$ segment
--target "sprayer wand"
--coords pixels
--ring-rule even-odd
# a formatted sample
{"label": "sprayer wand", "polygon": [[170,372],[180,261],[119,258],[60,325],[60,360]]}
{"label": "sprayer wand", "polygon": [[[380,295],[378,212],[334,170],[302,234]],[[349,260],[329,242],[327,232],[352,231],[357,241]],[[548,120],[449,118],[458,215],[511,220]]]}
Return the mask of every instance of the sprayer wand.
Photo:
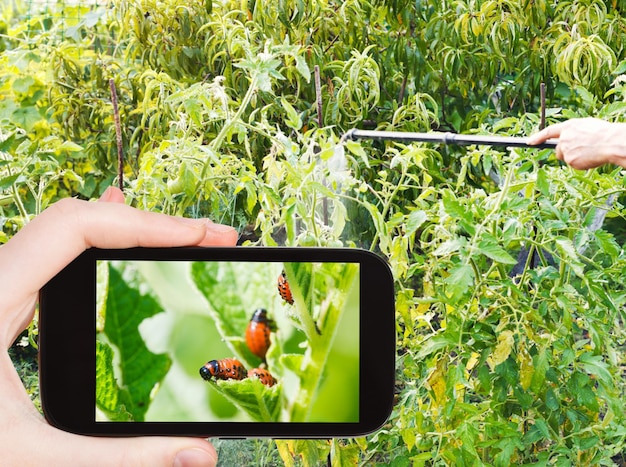
{"label": "sprayer wand", "polygon": [[528,138],[522,137],[509,137],[457,134],[448,132],[446,133],[426,133],[383,131],[351,129],[341,137],[341,144],[348,140],[364,139],[387,140],[401,142],[426,142],[442,144],[465,145],[480,145],[514,147],[521,147],[541,149],[554,149],[558,143],[558,140],[552,139],[548,140],[543,143],[535,145],[531,145],[527,144]]}

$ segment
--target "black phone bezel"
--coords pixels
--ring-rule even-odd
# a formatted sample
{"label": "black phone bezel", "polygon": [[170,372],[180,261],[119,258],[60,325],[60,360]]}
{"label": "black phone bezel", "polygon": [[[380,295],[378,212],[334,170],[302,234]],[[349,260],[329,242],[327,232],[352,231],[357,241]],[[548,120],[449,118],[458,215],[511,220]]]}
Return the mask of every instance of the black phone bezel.
{"label": "black phone bezel", "polygon": [[[349,248],[229,247],[183,248],[88,249],[43,287],[40,294],[39,333],[40,390],[43,412],[49,423],[68,432],[91,435],[122,436],[153,435],[177,435],[211,437],[331,438],[363,436],[380,428],[389,417],[393,404],[395,376],[395,312],[393,279],[389,266],[382,258],[366,250]],[[96,340],[95,307],[95,265],[98,260],[125,260],[189,261],[309,262],[356,262],[360,264],[360,320],[359,423],[219,422],[95,422],[95,344]]]}

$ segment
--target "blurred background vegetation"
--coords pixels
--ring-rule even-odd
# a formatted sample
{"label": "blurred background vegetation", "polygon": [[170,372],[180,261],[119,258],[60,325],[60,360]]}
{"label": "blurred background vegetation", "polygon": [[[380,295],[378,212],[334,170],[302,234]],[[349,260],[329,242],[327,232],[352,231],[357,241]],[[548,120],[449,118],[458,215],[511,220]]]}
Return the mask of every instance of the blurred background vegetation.
{"label": "blurred background vegetation", "polygon": [[[366,247],[388,258],[396,279],[398,337],[397,406],[388,425],[369,437],[342,441],[251,441],[251,457],[234,464],[324,465],[329,453],[334,465],[600,465],[623,464],[626,457],[624,338],[623,174],[611,167],[580,173],[559,165],[551,152],[355,142],[338,149],[339,136],[352,127],[416,131],[432,130],[525,136],[547,123],[585,115],[624,121],[626,112],[626,3],[622,0],[462,0],[441,2],[405,0],[221,0],[41,1],[11,0],[0,5],[0,240],[4,243],[34,216],[60,197],[95,198],[119,179],[118,160],[123,152],[123,185],[130,205],[193,217],[205,216],[236,226],[241,233],[241,243]],[[11,351],[15,357],[26,355],[25,375],[36,398],[30,343],[36,341],[35,325]],[[531,252],[517,279],[509,277],[519,252]],[[116,94],[118,114],[114,113],[112,89]]]}

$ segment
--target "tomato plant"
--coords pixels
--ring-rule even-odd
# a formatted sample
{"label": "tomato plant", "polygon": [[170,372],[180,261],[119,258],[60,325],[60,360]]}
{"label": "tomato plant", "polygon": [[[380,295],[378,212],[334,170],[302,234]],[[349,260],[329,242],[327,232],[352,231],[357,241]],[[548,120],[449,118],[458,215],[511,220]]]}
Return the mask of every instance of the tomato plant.
{"label": "tomato plant", "polygon": [[[331,456],[334,464],[425,465],[606,464],[622,462],[626,439],[624,364],[623,173],[610,167],[580,173],[561,165],[550,151],[447,147],[371,142],[337,143],[350,127],[422,131],[436,130],[522,136],[538,130],[542,110],[548,123],[589,115],[623,121],[626,115],[625,6],[624,1],[480,0],[445,2],[397,0],[302,1],[220,0],[163,1],[133,0],[85,10],[85,19],[65,26],[59,15],[27,15],[21,1],[0,10],[0,218],[3,242],[33,215],[61,196],[95,197],[116,179],[118,157],[109,83],[112,78],[118,91],[127,199],[138,207],[234,224],[241,232],[241,244],[363,246],[388,257],[396,281],[398,349],[397,404],[389,423],[374,435],[350,441],[278,441],[279,456],[290,466],[298,456],[311,465]],[[546,90],[545,106],[540,99],[542,83]]]}

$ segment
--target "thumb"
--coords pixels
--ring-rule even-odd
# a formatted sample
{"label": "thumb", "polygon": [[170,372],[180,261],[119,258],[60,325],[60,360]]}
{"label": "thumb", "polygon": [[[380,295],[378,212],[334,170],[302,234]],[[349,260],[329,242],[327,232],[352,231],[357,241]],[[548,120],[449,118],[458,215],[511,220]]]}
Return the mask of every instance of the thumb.
{"label": "thumb", "polygon": [[188,448],[177,452],[173,463],[173,467],[193,467],[200,466],[211,467],[216,465],[217,461],[217,455],[214,449],[210,451],[198,448]]}
{"label": "thumb", "polygon": [[98,201],[101,202],[107,202],[124,203],[124,193],[118,188],[112,186],[107,188]]}
{"label": "thumb", "polygon": [[[47,437],[39,440],[44,442],[36,446],[37,453],[33,453],[31,460],[39,459],[42,463],[34,462],[33,465],[98,465],[104,467],[116,467],[120,466],[137,467],[215,467],[217,463],[217,455],[215,449],[208,441],[197,438],[147,437],[115,438],[94,437],[78,435],[62,432],[48,425],[44,425],[44,430],[51,430],[55,433],[47,433]],[[43,451],[39,449],[46,447]]]}
{"label": "thumb", "polygon": [[99,437],[74,434],[60,430],[48,424],[33,405],[7,353],[0,354],[0,446],[2,450],[0,466],[84,466],[97,465],[101,467],[215,467],[217,460],[217,455],[213,446],[205,439],[188,437]]}
{"label": "thumb", "polygon": [[[208,441],[197,438],[140,437],[136,438],[115,439],[96,438],[96,440],[108,445],[103,447],[101,452],[105,453],[111,466],[127,465],[131,466],[160,467],[214,467],[217,463],[217,455],[215,449]],[[92,459],[97,455],[97,451],[90,453]]]}

